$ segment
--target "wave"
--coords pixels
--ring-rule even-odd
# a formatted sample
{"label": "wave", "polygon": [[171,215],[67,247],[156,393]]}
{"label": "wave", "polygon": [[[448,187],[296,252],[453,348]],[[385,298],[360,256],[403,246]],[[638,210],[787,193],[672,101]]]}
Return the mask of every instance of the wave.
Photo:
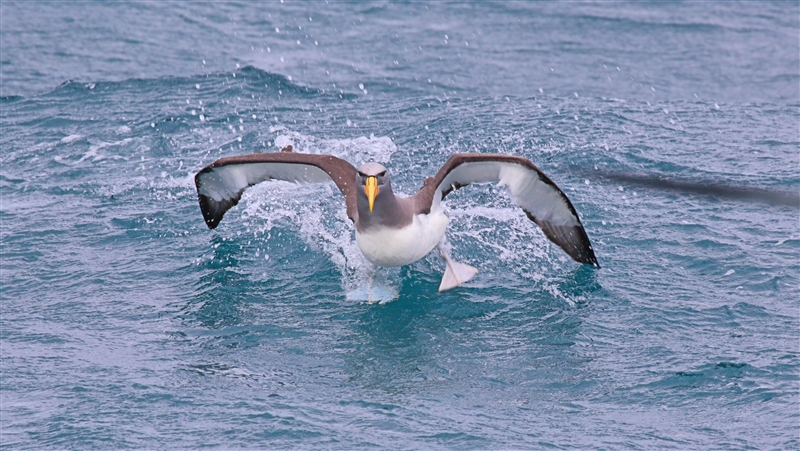
{"label": "wave", "polygon": [[8,95],[6,96],[0,96],[0,104],[12,103],[20,101],[25,99],[25,97],[24,96],[16,95]]}
{"label": "wave", "polygon": [[[94,92],[99,93],[135,90],[194,90],[204,93],[214,92],[227,97],[238,95],[265,94],[284,97],[311,97],[324,96],[347,99],[358,98],[356,94],[330,91],[302,85],[291,78],[293,77],[267,71],[248,65],[231,72],[220,72],[208,74],[201,74],[182,77],[170,76],[155,78],[133,78],[117,81],[93,81],[67,80],[52,90],[40,95],[44,97],[60,96],[64,94]],[[4,96],[1,101],[8,102],[23,100],[23,96]]]}

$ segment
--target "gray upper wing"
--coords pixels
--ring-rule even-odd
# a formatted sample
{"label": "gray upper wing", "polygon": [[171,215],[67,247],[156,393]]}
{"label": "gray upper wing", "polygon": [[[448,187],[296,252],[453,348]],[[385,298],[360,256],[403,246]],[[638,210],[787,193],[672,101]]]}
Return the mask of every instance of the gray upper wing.
{"label": "gray upper wing", "polygon": [[423,187],[414,197],[418,213],[427,213],[438,208],[440,201],[451,191],[473,183],[490,183],[497,182],[508,187],[513,202],[524,210],[528,217],[538,225],[549,239],[560,247],[576,261],[599,266],[590,241],[571,202],[555,183],[526,158],[500,154],[458,153],[451,156],[434,177],[427,178]]}
{"label": "gray upper wing", "polygon": [[263,181],[278,180],[299,183],[324,183],[333,181],[344,195],[348,217],[356,223],[358,215],[356,201],[356,169],[349,163],[334,156],[297,153],[284,151],[273,153],[256,153],[219,159],[204,168],[196,174],[195,181],[200,207],[206,223],[210,229],[216,228],[226,212],[238,203],[245,189]]}

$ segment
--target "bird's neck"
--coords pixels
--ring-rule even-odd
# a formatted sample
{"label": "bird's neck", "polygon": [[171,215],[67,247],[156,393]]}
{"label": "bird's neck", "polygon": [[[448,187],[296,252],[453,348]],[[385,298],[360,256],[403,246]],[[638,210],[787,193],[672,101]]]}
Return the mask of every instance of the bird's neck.
{"label": "bird's neck", "polygon": [[401,228],[409,224],[413,221],[413,210],[408,199],[395,196],[390,188],[381,193],[375,200],[372,211],[370,212],[366,196],[359,196],[358,209],[359,216],[357,226],[357,230],[362,233],[383,228]]}

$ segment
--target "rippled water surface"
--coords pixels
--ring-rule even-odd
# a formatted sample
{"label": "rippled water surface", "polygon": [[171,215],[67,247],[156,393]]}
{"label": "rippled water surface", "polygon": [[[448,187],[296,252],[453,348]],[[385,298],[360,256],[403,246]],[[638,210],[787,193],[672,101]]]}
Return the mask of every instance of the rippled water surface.
{"label": "rippled water surface", "polygon": [[[796,205],[659,190],[599,176],[610,173],[676,178],[797,195],[800,185],[800,64],[798,38],[800,8],[796,2],[610,4],[558,3],[393,3],[6,2],[0,3],[0,147],[0,296],[0,446],[5,449],[185,448],[356,449],[604,448],[609,449],[797,449],[800,445],[800,214]],[[436,292],[444,265],[434,254],[406,268],[373,270],[358,252],[340,195],[334,187],[267,183],[249,189],[215,232],[207,230],[197,205],[192,176],[218,157],[277,149],[287,143],[304,152],[333,154],[356,164],[377,160],[391,169],[396,192],[411,194],[454,152],[501,152],[529,157],[568,194],[580,214],[603,268],[577,265],[547,239],[498,188],[476,185],[447,196],[453,256],[480,269],[474,281],[444,294]],[[369,285],[382,289],[390,302],[368,303],[358,295]]]}

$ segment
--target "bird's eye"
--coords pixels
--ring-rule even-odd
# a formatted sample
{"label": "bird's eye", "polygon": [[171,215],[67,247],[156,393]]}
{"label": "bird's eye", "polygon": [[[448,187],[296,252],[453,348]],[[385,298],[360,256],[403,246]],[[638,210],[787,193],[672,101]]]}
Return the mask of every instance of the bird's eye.
{"label": "bird's eye", "polygon": [[376,176],[380,177],[384,177],[386,175],[386,171],[383,171]]}

